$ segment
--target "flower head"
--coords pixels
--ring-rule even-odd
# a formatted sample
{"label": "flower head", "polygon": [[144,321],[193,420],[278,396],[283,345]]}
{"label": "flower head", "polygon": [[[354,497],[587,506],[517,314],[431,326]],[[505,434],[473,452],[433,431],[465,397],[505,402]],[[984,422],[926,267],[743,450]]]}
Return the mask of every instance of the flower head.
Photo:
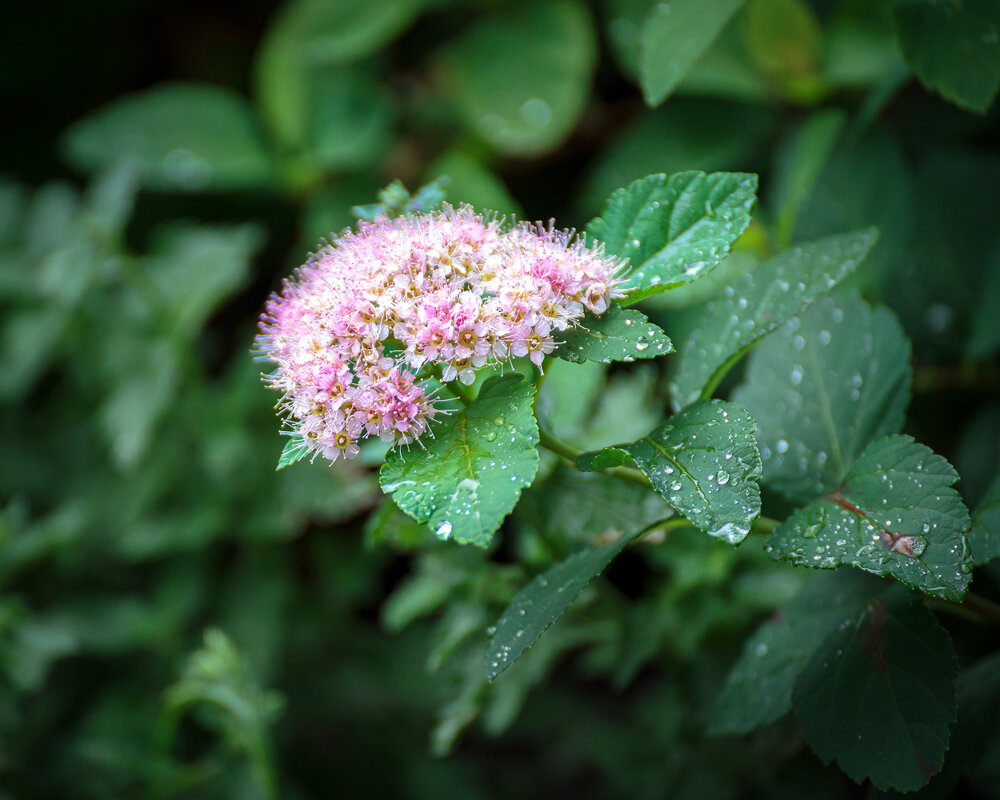
{"label": "flower head", "polygon": [[416,441],[427,429],[437,410],[421,379],[429,377],[472,384],[477,368],[525,355],[537,366],[558,345],[557,334],[580,321],[586,311],[601,315],[621,293],[619,273],[624,263],[566,232],[522,223],[508,230],[467,206],[443,211],[360,223],[358,232],[347,231],[312,256],[268,303],[260,323],[259,348],[278,367],[266,380],[284,394],[279,404],[292,434],[301,437],[308,449],[333,461],[358,455],[358,439],[375,435],[394,446]]}

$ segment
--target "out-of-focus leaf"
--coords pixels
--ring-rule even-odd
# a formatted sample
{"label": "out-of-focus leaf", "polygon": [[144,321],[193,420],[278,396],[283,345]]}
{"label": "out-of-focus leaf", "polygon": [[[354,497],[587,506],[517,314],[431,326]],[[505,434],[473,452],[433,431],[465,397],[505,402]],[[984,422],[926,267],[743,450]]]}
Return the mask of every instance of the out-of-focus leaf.
{"label": "out-of-focus leaf", "polygon": [[198,84],[165,84],[121,99],[81,120],[68,130],[63,142],[67,159],[76,167],[91,172],[105,171],[123,158],[131,159],[140,168],[143,182],[156,189],[190,191],[243,188],[268,185],[272,179],[272,163],[258,133],[249,107],[242,97],[224,88]]}
{"label": "out-of-focus leaf", "polygon": [[457,149],[444,153],[431,164],[425,173],[425,178],[429,180],[443,176],[448,178],[446,185],[449,202],[453,205],[467,203],[479,210],[495,211],[500,214],[521,215],[522,211],[518,203],[511,195],[502,181],[481,162],[469,154]]}
{"label": "out-of-focus leaf", "polygon": [[[268,31],[258,53],[255,68],[256,91],[262,114],[272,132],[282,144],[295,148],[302,147],[310,137],[310,129],[321,134],[320,123],[327,112],[317,108],[324,91],[322,76],[338,81],[353,73],[347,69],[338,79],[335,68],[376,51],[409,25],[425,6],[421,0],[374,0],[366,4],[362,14],[352,0],[294,0],[283,5]],[[362,142],[355,140],[357,146],[365,146]]]}
{"label": "out-of-focus leaf", "polygon": [[433,438],[425,436],[422,442],[426,448],[397,449],[390,454],[380,473],[381,486],[403,511],[419,522],[426,522],[438,537],[485,547],[519,498],[522,488],[531,484],[538,466],[538,429],[532,410],[533,385],[517,374],[501,378],[492,378],[483,386],[475,403],[455,414],[452,420],[435,427]]}
{"label": "out-of-focus leaf", "polygon": [[754,519],[760,514],[760,494],[757,482],[760,476],[761,462],[754,435],[756,424],[746,411],[737,405],[716,400],[693,405],[676,414],[649,436],[629,445],[621,445],[582,455],[576,461],[577,468],[584,471],[599,470],[615,466],[635,464],[645,473],[658,493],[689,521],[711,535],[736,544],[746,536]]}
{"label": "out-of-focus leaf", "polygon": [[998,474],[977,508],[972,521],[972,527],[968,535],[968,539],[972,554],[973,566],[981,566],[1000,556],[1000,474]]}
{"label": "out-of-focus leaf", "polygon": [[968,355],[974,359],[986,359],[1000,347],[1000,316],[995,312],[1000,305],[1000,240],[986,261],[984,269],[985,274],[978,288],[979,302],[972,321],[970,338],[967,347]]}
{"label": "out-of-focus leaf", "polygon": [[587,361],[606,363],[613,361],[631,362],[637,359],[653,358],[673,351],[672,343],[658,327],[649,322],[645,315],[635,310],[622,309],[615,304],[602,316],[586,315],[577,327],[570,328],[560,334],[563,341],[554,354],[561,358],[580,363]]}
{"label": "out-of-focus leaf", "polygon": [[584,7],[566,0],[548,0],[521,8],[492,15],[461,35],[441,53],[439,68],[443,84],[453,96],[466,125],[502,152],[514,155],[534,155],[550,150],[563,139],[576,124],[584,108],[597,55],[596,43],[591,21]]}
{"label": "out-of-focus leaf", "polygon": [[662,174],[647,176],[612,194],[599,217],[587,224],[587,235],[604,242],[609,253],[630,260],[632,268],[623,287],[629,294],[625,302],[631,304],[651,295],[692,281],[719,263],[728,253],[733,242],[743,233],[750,221],[750,211],[756,199],[757,177],[752,174],[683,172],[670,176]]}
{"label": "out-of-focus leaf", "polygon": [[846,621],[852,622],[872,598],[885,592],[885,583],[862,573],[846,569],[815,577],[775,618],[763,624],[745,643],[742,654],[730,672],[711,710],[710,733],[717,735],[741,735],[778,719],[791,709],[794,686],[824,639]]}
{"label": "out-of-focus leaf", "polygon": [[956,704],[954,681],[957,674],[957,656],[948,634],[916,595],[897,586],[871,603],[863,614],[830,635],[818,649],[797,682],[793,700],[800,725],[810,746],[824,762],[835,761],[856,782],[868,778],[877,788],[911,791],[924,785],[941,766],[949,741],[949,727],[955,718]]}
{"label": "out-of-focus leaf", "polygon": [[812,10],[804,0],[752,0],[743,19],[743,31],[749,52],[758,70],[775,81],[785,94],[795,100],[814,102],[823,92],[823,86],[816,71],[822,47],[823,32]]}
{"label": "out-of-focus leaf", "polygon": [[903,0],[896,5],[896,19],[900,43],[906,59],[924,84],[960,106],[983,113],[988,110],[1000,86],[1000,2],[996,0]]}
{"label": "out-of-focus leaf", "polygon": [[486,655],[486,671],[489,679],[493,680],[517,660],[524,651],[533,645],[549,626],[558,619],[590,581],[604,570],[611,560],[621,552],[635,536],[626,534],[613,543],[578,552],[538,576],[518,593],[498,621]]}
{"label": "out-of-focus leaf", "polygon": [[736,17],[724,28],[710,47],[693,65],[676,90],[678,94],[722,97],[749,103],[766,103],[772,99],[773,91],[768,81],[755,67],[746,45],[745,38],[741,33],[740,17]]}
{"label": "out-of-focus leaf", "polygon": [[889,435],[871,443],[848,471],[841,486],[826,496],[798,510],[777,529],[768,542],[768,551],[774,556],[805,567],[832,568],[849,564],[878,575],[890,575],[918,590],[953,601],[961,601],[971,577],[972,559],[966,535],[970,525],[968,511],[953,485],[959,476],[947,461],[905,435]]}
{"label": "out-of-focus leaf", "polygon": [[726,289],[723,296],[708,304],[696,328],[680,351],[673,378],[669,386],[674,408],[680,409],[713,390],[732,366],[748,351],[752,344],[800,312],[818,296],[832,288],[855,269],[871,249],[877,239],[877,231],[870,228],[794,246],[742,277],[735,286]]}
{"label": "out-of-focus leaf", "polygon": [[757,418],[765,483],[797,502],[808,502],[837,487],[866,445],[880,436],[900,431],[909,399],[910,369],[910,347],[897,321],[887,308],[870,309],[857,297],[824,297],[757,346],[749,359],[745,382],[731,396]]}
{"label": "out-of-focus leaf", "polygon": [[663,102],[671,93],[692,65],[712,43],[738,8],[742,5],[743,0],[673,0],[669,3],[654,3],[639,32],[639,69],[640,81],[647,104],[655,106]]}

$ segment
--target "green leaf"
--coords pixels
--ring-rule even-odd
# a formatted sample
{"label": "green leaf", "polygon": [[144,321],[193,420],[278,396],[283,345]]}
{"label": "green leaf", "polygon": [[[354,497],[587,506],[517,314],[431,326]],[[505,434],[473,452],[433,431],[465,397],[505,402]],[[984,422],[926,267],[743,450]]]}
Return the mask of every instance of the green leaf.
{"label": "green leaf", "polygon": [[972,527],[968,535],[968,540],[972,552],[973,566],[981,566],[1000,556],[1000,473],[993,481],[977,508],[972,521]]}
{"label": "green leaf", "polygon": [[249,107],[242,97],[228,90],[213,86],[196,84],[167,84],[125,97],[79,121],[69,129],[61,143],[70,164],[90,172],[99,172],[124,159],[131,159],[140,167],[145,184],[156,189],[192,191],[211,189],[235,189],[268,185],[274,177],[270,157],[259,136]]}
{"label": "green leaf", "polygon": [[989,109],[1000,85],[1000,2],[996,0],[904,0],[896,6],[896,21],[900,43],[905,57],[924,85],[962,107],[983,113]]}
{"label": "green leaf", "polygon": [[744,409],[734,404],[714,400],[694,405],[675,415],[650,435],[632,444],[615,446],[582,455],[574,462],[580,471],[597,471],[634,462],[647,476],[656,491],[689,521],[711,535],[735,544],[746,536],[753,521],[760,513],[760,495],[757,483],[762,467],[754,435],[756,423]]}
{"label": "green leaf", "polygon": [[741,656],[732,669],[712,708],[709,732],[714,735],[741,735],[780,718],[792,708],[792,694],[796,681],[809,663],[816,649],[845,619],[850,621],[865,608],[870,599],[886,590],[884,582],[859,572],[847,569],[818,576],[807,585],[794,600],[776,614],[775,619],[765,622],[746,642]]}
{"label": "green leaf", "polygon": [[466,124],[499,150],[511,155],[535,155],[552,149],[571,131],[585,108],[597,55],[597,43],[586,8],[565,0],[553,0],[491,15],[470,29],[444,50],[439,64],[442,80],[451,93]]}
{"label": "green leaf", "polygon": [[285,145],[295,147],[303,145],[309,136],[310,126],[316,127],[316,92],[324,92],[321,76],[336,80],[336,70],[331,68],[360,58],[376,51],[409,25],[425,4],[419,0],[372,0],[364,5],[364,13],[358,13],[358,5],[350,0],[294,0],[283,6],[269,29],[259,50],[255,66],[256,91],[262,114],[275,136]]}
{"label": "green leaf", "polygon": [[439,538],[486,547],[506,516],[517,502],[523,487],[530,485],[538,467],[538,428],[532,411],[533,385],[515,374],[487,380],[474,404],[454,414],[454,420],[435,426],[433,438],[428,436],[407,451],[398,449],[390,453],[380,473],[381,485],[403,511],[419,522],[426,522]]}
{"label": "green leaf", "polygon": [[970,358],[976,360],[986,359],[993,355],[1000,347],[1000,316],[995,312],[1000,304],[1000,241],[994,247],[982,268],[985,275],[978,283],[977,291],[979,295],[977,307],[973,315],[969,340],[967,346],[967,351]]}
{"label": "green leaf", "polygon": [[639,311],[612,306],[605,315],[597,316],[588,313],[578,327],[571,328],[559,334],[564,343],[553,353],[558,357],[578,363],[589,361],[608,363],[615,360],[630,362],[636,359],[653,358],[674,351],[671,342],[661,329],[649,322],[646,316]]}
{"label": "green leaf", "polygon": [[291,436],[287,441],[282,451],[277,465],[276,470],[280,470],[299,461],[308,455],[309,450],[300,436]]}
{"label": "green leaf", "polygon": [[728,371],[750,348],[755,342],[799,313],[817,297],[833,287],[853,271],[869,252],[877,239],[877,230],[869,228],[846,234],[842,234],[794,246],[756,268],[707,306],[698,324],[679,353],[674,376],[669,386],[674,409],[680,409],[701,397],[709,396]]}
{"label": "green leaf", "polygon": [[886,308],[871,309],[857,297],[824,297],[758,345],[749,359],[745,381],[731,396],[757,418],[765,483],[794,501],[808,502],[839,485],[862,450],[873,440],[885,434],[897,433],[902,427],[910,391],[910,345],[894,315]]}
{"label": "green leaf", "polygon": [[744,19],[743,33],[749,53],[757,70],[775,82],[786,96],[794,100],[813,102],[824,93],[824,86],[816,71],[823,43],[823,32],[813,11],[804,0],[751,0]]}
{"label": "green leaf", "polygon": [[471,155],[457,149],[453,149],[441,155],[426,169],[425,176],[427,180],[441,176],[447,177],[447,190],[449,201],[452,205],[467,203],[480,210],[489,210],[504,214],[523,216],[522,209],[501,180],[483,163]]}
{"label": "green leaf", "polygon": [[959,477],[948,462],[908,436],[890,435],[870,443],[847,474],[841,487],[794,513],[772,536],[767,549],[773,556],[801,566],[832,568],[848,564],[878,575],[891,575],[919,591],[960,602],[969,584],[972,562],[965,534],[970,525],[968,511],[953,485]]}
{"label": "green leaf", "polygon": [[568,607],[590,581],[604,570],[635,536],[626,534],[613,543],[575,553],[537,577],[518,592],[498,622],[486,655],[487,678],[493,680],[517,660]]}
{"label": "green leaf", "polygon": [[950,724],[955,720],[956,703],[954,683],[958,662],[950,637],[916,595],[897,586],[875,601],[857,619],[831,634],[817,651],[795,687],[794,702],[799,722],[812,749],[825,763],[835,761],[855,782],[870,779],[877,788],[910,791],[924,785],[941,766],[948,745]]}
{"label": "green leaf", "polygon": [[623,287],[630,292],[625,302],[631,304],[651,295],[692,281],[719,263],[728,253],[732,244],[749,225],[751,208],[756,200],[757,176],[744,173],[719,173],[683,172],[669,176],[661,174],[647,176],[612,194],[599,217],[587,224],[587,235],[604,242],[608,253],[630,260],[632,268]]}
{"label": "green leaf", "polygon": [[671,3],[654,3],[640,30],[639,39],[639,67],[640,81],[646,102],[650,106],[659,105],[669,96],[693,64],[709,47],[738,8],[743,4],[743,0],[671,0]]}

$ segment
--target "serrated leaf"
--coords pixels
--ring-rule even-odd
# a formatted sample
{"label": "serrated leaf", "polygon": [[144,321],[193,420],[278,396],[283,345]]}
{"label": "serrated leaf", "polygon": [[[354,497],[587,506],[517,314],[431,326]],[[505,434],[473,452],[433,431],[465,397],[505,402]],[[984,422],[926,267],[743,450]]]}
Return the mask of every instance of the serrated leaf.
{"label": "serrated leaf", "polygon": [[1000,85],[1000,2],[996,0],[904,0],[895,7],[899,41],[905,58],[924,84],[960,106],[983,113],[989,109]]}
{"label": "serrated leaf", "polygon": [[538,428],[532,411],[533,385],[515,374],[490,379],[484,384],[476,401],[456,414],[451,421],[434,427],[433,438],[426,436],[420,441],[425,449],[414,445],[407,451],[398,449],[390,453],[380,472],[381,486],[404,512],[419,522],[427,523],[439,538],[486,547],[506,516],[517,502],[523,488],[532,482],[538,467]]}
{"label": "serrated leaf", "polygon": [[673,0],[669,3],[655,3],[642,25],[639,35],[639,77],[646,103],[651,106],[659,105],[669,96],[690,68],[712,43],[738,8],[743,4],[743,0]]}
{"label": "serrated leaf", "polygon": [[870,779],[877,788],[910,791],[923,786],[942,764],[956,707],[954,682],[957,672],[957,658],[949,636],[917,596],[896,586],[874,602],[856,620],[831,634],[817,650],[795,687],[794,704],[801,727],[812,749],[825,763],[835,761],[855,781]]}
{"label": "serrated leaf", "polygon": [[780,718],[792,708],[792,695],[795,683],[824,639],[846,620],[852,621],[871,599],[886,590],[886,584],[871,576],[851,570],[844,569],[833,573],[820,575],[809,583],[792,602],[778,612],[775,619],[765,622],[746,642],[741,656],[727,676],[726,682],[712,707],[709,732],[714,735],[741,735]]}
{"label": "serrated leaf", "polygon": [[707,306],[697,326],[679,352],[674,376],[669,386],[674,408],[679,409],[712,392],[731,367],[762,337],[779,327],[804,309],[817,297],[835,286],[855,269],[871,249],[877,239],[877,230],[870,228],[793,246],[741,278]]}
{"label": "serrated leaf", "polygon": [[578,552],[538,576],[518,592],[498,622],[486,655],[487,677],[492,681],[518,659],[542,634],[547,628],[559,618],[588,583],[602,571],[635,536],[626,534],[613,543]]}
{"label": "serrated leaf", "polygon": [[690,522],[710,534],[734,544],[743,540],[760,511],[759,477],[762,465],[754,436],[756,423],[744,409],[734,404],[714,400],[696,404],[675,415],[650,435],[631,444],[617,446],[581,455],[575,462],[580,471],[596,471],[633,463],[645,473],[658,493]]}
{"label": "serrated leaf", "polygon": [[570,132],[584,110],[597,55],[597,43],[589,16],[583,6],[563,0],[554,0],[494,14],[467,30],[444,50],[439,65],[443,83],[452,93],[459,112],[469,127],[502,152],[517,155],[537,154],[552,149]]}
{"label": "serrated leaf", "polygon": [[823,298],[758,345],[750,356],[745,382],[734,390],[732,400],[744,406],[757,420],[765,483],[797,503],[807,502],[838,486],[861,451],[876,437],[900,431],[909,399],[910,377],[910,345],[893,313],[884,307],[872,310],[857,297],[834,296]]}
{"label": "serrated leaf", "polygon": [[162,85],[124,97],[84,118],[67,131],[63,143],[67,158],[75,167],[91,172],[103,171],[124,159],[129,159],[141,169],[141,176],[146,185],[159,189],[188,191],[253,187],[267,185],[273,177],[272,162],[256,129],[248,102],[235,93],[218,87],[191,83]]}
{"label": "serrated leaf", "polygon": [[974,566],[981,566],[996,558],[1000,557],[1000,473],[993,481],[976,510],[968,537]]}
{"label": "serrated leaf", "polygon": [[673,352],[673,346],[666,334],[657,326],[649,322],[647,317],[639,311],[612,306],[605,314],[598,316],[587,314],[577,327],[571,328],[559,334],[564,343],[553,353],[560,358],[579,363],[590,361],[605,363],[650,358]]}
{"label": "serrated leaf", "polygon": [[849,564],[881,576],[891,575],[915,589],[953,601],[961,601],[970,579],[972,562],[965,533],[969,528],[969,514],[957,491],[951,488],[959,476],[947,461],[905,435],[889,435],[870,443],[853,465],[837,490],[795,512],[771,537],[767,550],[774,556],[805,567],[832,568]]}
{"label": "serrated leaf", "polygon": [[286,443],[279,458],[276,470],[280,470],[299,461],[308,455],[309,450],[300,436],[291,436]]}
{"label": "serrated leaf", "polygon": [[613,193],[598,216],[587,225],[587,236],[603,241],[608,253],[630,260],[632,268],[622,287],[629,292],[625,302],[631,304],[651,295],[690,282],[715,266],[728,254],[732,244],[749,225],[751,209],[756,199],[757,175],[743,173],[705,173],[693,171],[671,175],[659,174],[647,176]]}

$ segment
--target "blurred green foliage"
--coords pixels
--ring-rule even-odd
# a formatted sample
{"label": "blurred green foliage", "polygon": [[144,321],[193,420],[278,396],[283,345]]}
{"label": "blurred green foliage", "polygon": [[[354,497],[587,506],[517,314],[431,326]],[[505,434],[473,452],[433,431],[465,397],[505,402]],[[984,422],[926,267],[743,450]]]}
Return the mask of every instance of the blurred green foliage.
{"label": "blurred green foliage", "polygon": [[[903,429],[954,462],[975,521],[977,564],[994,555],[996,476],[1000,468],[1000,201],[1000,137],[994,100],[1000,75],[1000,14],[996,0],[746,0],[739,2],[520,0],[295,0],[249,6],[243,30],[230,6],[179,10],[190,25],[169,35],[180,54],[132,74],[141,12],[108,1],[94,10],[85,30],[107,27],[119,52],[75,35],[70,20],[49,20],[52,57],[46,67],[34,8],[7,26],[5,88],[21,105],[6,141],[0,213],[0,798],[18,798],[594,797],[677,798],[877,796],[816,760],[787,709],[792,690],[787,678],[759,718],[777,722],[741,739],[709,736],[712,709],[733,699],[725,679],[756,627],[760,636],[793,637],[820,584],[811,572],[773,562],[753,536],[739,550],[683,527],[628,549],[511,668],[491,684],[483,671],[488,632],[520,588],[555,561],[656,521],[663,504],[646,490],[559,467],[549,455],[489,554],[437,541],[382,499],[373,474],[381,452],[333,468],[305,462],[274,471],[283,442],[251,351],[257,313],[285,274],[395,178],[412,187],[446,174],[448,200],[582,227],[610,192],[649,173],[723,169],[761,174],[761,201],[735,252],[707,278],[643,308],[679,346],[703,319],[704,302],[787,244],[875,224],[881,238],[851,286],[894,310],[913,344],[914,398]],[[537,408],[545,426],[587,450],[648,435],[668,405],[667,365],[553,364]],[[961,609],[938,617],[953,638],[959,669],[953,751],[926,796],[998,797],[1000,741],[989,714],[999,701],[994,631]],[[1000,596],[996,561],[976,570],[973,588],[986,599]],[[928,620],[893,594],[889,610],[918,634]],[[783,517],[784,499],[764,492],[765,514]]]}

